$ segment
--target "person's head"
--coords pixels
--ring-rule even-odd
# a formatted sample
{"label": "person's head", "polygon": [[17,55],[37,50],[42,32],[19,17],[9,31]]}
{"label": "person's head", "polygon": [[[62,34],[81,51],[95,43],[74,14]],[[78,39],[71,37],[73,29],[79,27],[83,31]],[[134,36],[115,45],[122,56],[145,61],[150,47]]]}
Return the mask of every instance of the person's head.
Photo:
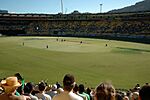
{"label": "person's head", "polygon": [[96,87],[95,94],[95,100],[115,100],[115,94],[116,96],[115,92],[115,89],[112,85],[112,84],[105,82],[100,84]]}
{"label": "person's head", "polygon": [[23,80],[23,78],[20,73],[15,73],[14,76],[15,76],[19,79],[17,80]]}
{"label": "person's head", "polygon": [[61,86],[59,82],[56,82],[57,88],[58,90]]}
{"label": "person's head", "polygon": [[146,85],[144,86],[143,86],[139,92],[139,99],[142,100],[150,100],[150,85]]}
{"label": "person's head", "polygon": [[20,73],[15,73],[14,76],[17,77],[18,81],[22,84],[19,88],[18,86],[17,92],[20,94],[24,94],[24,83],[25,85],[24,80]]}
{"label": "person's head", "polygon": [[64,77],[63,81],[64,89],[64,90],[69,91],[71,91],[74,87],[75,83],[75,79],[73,75],[69,74],[66,74]]}
{"label": "person's head", "polygon": [[77,84],[76,83],[73,89],[73,92],[76,93],[77,93],[79,88]]}
{"label": "person's head", "polygon": [[84,86],[85,85],[81,84],[79,86],[79,93],[83,93],[85,91]]}
{"label": "person's head", "polygon": [[21,82],[20,84],[17,78],[18,77],[11,76],[13,77],[9,77],[4,80],[1,81],[1,86],[5,89],[3,90],[7,93],[11,93],[15,92],[16,89],[21,86]]}
{"label": "person's head", "polygon": [[38,86],[40,92],[41,91],[42,92],[43,90],[44,92],[46,88],[46,84],[44,82],[40,82]]}
{"label": "person's head", "polygon": [[92,90],[88,87],[86,90],[87,94],[90,94]]}
{"label": "person's head", "polygon": [[57,89],[57,85],[55,84],[53,84],[51,89],[53,90],[51,91],[56,91]]}
{"label": "person's head", "polygon": [[24,92],[27,93],[31,93],[33,91],[34,87],[33,83],[29,82],[25,85]]}
{"label": "person's head", "polygon": [[139,92],[133,92],[132,97],[134,100],[138,100],[139,94]]}

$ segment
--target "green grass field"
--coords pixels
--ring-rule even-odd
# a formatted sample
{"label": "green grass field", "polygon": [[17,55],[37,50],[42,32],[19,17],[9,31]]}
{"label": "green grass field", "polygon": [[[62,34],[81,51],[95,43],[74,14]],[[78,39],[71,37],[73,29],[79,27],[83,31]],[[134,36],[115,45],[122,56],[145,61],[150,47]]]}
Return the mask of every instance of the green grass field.
{"label": "green grass field", "polygon": [[[12,75],[17,72],[22,74],[26,81],[30,81],[37,82],[41,80],[47,80],[48,78],[48,83],[52,84],[57,81],[62,83],[63,76],[67,73],[71,73],[75,75],[77,83],[82,83],[87,86],[94,87],[103,81],[111,81],[114,86],[118,88],[126,88],[128,89],[134,87],[136,83],[143,84],[150,81],[150,45],[148,44],[133,43],[109,40],[95,39],[84,38],[56,37],[0,37],[0,78],[3,78]],[[65,39],[66,41],[61,42],[61,39]],[[79,41],[83,41],[82,45]],[[24,46],[22,45],[24,41]],[[45,46],[48,45],[48,48]],[[106,43],[108,46],[106,47]],[[58,41],[55,40],[58,39]]]}

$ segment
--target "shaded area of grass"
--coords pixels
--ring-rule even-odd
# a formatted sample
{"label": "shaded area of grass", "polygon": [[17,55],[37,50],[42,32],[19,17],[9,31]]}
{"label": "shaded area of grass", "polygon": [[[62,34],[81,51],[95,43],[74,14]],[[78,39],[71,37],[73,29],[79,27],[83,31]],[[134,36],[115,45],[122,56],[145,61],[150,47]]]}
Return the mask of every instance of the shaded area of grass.
{"label": "shaded area of grass", "polygon": [[124,48],[126,47],[115,47],[122,50],[125,50],[135,51],[144,52],[150,52],[150,50],[142,49],[130,48],[126,48],[128,47]]}

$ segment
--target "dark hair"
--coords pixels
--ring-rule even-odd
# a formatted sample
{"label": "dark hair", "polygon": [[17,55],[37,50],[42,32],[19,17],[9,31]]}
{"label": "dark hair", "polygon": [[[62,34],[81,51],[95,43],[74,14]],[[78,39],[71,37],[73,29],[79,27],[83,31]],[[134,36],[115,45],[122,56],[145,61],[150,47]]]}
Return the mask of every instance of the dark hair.
{"label": "dark hair", "polygon": [[18,73],[14,74],[15,78],[16,76],[17,78],[21,83],[22,84],[19,88],[18,86],[17,92],[21,94],[24,94],[24,87],[25,85],[24,80],[20,73]]}
{"label": "dark hair", "polygon": [[67,91],[71,91],[73,89],[75,80],[74,76],[70,74],[66,74],[64,77],[63,81],[64,89],[69,90]]}
{"label": "dark hair", "polygon": [[74,92],[78,92],[79,87],[78,86],[76,83],[73,89]]}
{"label": "dark hair", "polygon": [[87,94],[90,94],[91,93],[91,89],[88,87],[86,90]]}
{"label": "dark hair", "polygon": [[34,87],[33,83],[29,82],[25,85],[24,92],[27,93],[31,93]]}
{"label": "dark hair", "polygon": [[140,95],[141,100],[150,100],[150,85],[147,85],[143,86],[139,92],[139,97]]}
{"label": "dark hair", "polygon": [[84,86],[85,85],[81,84],[79,86],[79,93],[81,93],[81,94],[85,91]]}
{"label": "dark hair", "polygon": [[39,83],[38,87],[40,91],[44,91],[46,87],[46,84],[44,82],[40,82],[40,85]]}
{"label": "dark hair", "polygon": [[58,90],[61,86],[59,82],[56,82],[57,88]]}
{"label": "dark hair", "polygon": [[23,77],[19,74],[21,73],[16,73],[15,75],[18,79],[19,80],[23,80]]}

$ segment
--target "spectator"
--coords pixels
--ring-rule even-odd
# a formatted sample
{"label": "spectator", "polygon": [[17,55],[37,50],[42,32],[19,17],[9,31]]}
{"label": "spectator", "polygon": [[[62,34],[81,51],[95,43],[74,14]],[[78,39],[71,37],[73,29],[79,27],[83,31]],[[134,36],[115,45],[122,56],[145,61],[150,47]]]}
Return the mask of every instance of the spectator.
{"label": "spectator", "polygon": [[34,87],[33,83],[29,82],[25,85],[24,89],[24,93],[26,93],[23,95],[26,95],[30,97],[31,99],[32,100],[37,100],[39,99],[35,96],[31,94],[34,89]]}
{"label": "spectator", "polygon": [[86,93],[90,96],[90,100],[92,100],[91,91],[92,91],[89,87],[86,89]]}
{"label": "spectator", "polygon": [[145,83],[145,85],[149,85],[149,83]]}
{"label": "spectator", "polygon": [[106,82],[102,83],[99,85],[97,87],[95,91],[95,93],[94,100],[115,100],[116,93],[115,92],[115,88],[111,85],[113,84],[108,83],[104,83]]}
{"label": "spectator", "polygon": [[129,97],[128,97],[126,92],[123,92],[123,100],[129,100]]}
{"label": "spectator", "polygon": [[80,95],[78,92],[79,88],[77,84],[76,83],[73,89],[73,93],[74,93],[82,97],[84,99],[82,100],[87,100],[87,97],[84,95]]}
{"label": "spectator", "polygon": [[80,84],[79,87],[79,95],[86,96],[87,100],[90,100],[90,96],[86,93],[85,94],[85,89],[83,84]]}
{"label": "spectator", "polygon": [[140,89],[140,84],[136,84],[135,88],[137,88],[135,89],[139,91]]}
{"label": "spectator", "polygon": [[74,93],[73,94],[73,89],[75,85],[75,79],[73,75],[67,74],[64,76],[63,82],[64,90],[65,91],[61,93],[55,96],[54,96],[53,100],[83,100],[82,97],[79,96]]}
{"label": "spectator", "polygon": [[18,80],[21,84],[20,88],[19,86],[15,94],[18,96],[22,94],[24,94],[24,89],[25,81],[23,77],[22,77],[20,73],[17,73],[13,76],[17,77]]}
{"label": "spectator", "polygon": [[38,84],[39,91],[40,92],[35,95],[39,98],[37,99],[46,100],[51,100],[51,99],[50,95],[46,94],[45,95],[46,84],[44,82],[40,82],[39,86]]}
{"label": "spectator", "polygon": [[120,93],[116,93],[115,100],[123,100],[123,98]]}
{"label": "spectator", "polygon": [[53,98],[56,94],[57,96],[57,85],[55,84],[54,83],[50,91],[48,91],[45,93],[49,95]]}
{"label": "spectator", "polygon": [[61,86],[59,82],[56,82],[57,88],[58,90]]}
{"label": "spectator", "polygon": [[139,92],[135,91],[137,92],[133,92],[132,96],[132,100],[138,100],[139,94]]}
{"label": "spectator", "polygon": [[77,94],[78,96],[78,85],[76,83],[73,89],[73,93]]}
{"label": "spectator", "polygon": [[0,100],[29,100],[31,99],[27,96],[19,95],[21,96],[16,96],[15,93],[18,87],[22,86],[21,85],[18,81],[17,77],[12,76],[14,77],[9,77],[4,80],[1,81],[1,85],[4,89],[4,94],[3,92],[0,96]]}
{"label": "spectator", "polygon": [[139,100],[150,100],[150,85],[146,85],[142,87],[139,93]]}

